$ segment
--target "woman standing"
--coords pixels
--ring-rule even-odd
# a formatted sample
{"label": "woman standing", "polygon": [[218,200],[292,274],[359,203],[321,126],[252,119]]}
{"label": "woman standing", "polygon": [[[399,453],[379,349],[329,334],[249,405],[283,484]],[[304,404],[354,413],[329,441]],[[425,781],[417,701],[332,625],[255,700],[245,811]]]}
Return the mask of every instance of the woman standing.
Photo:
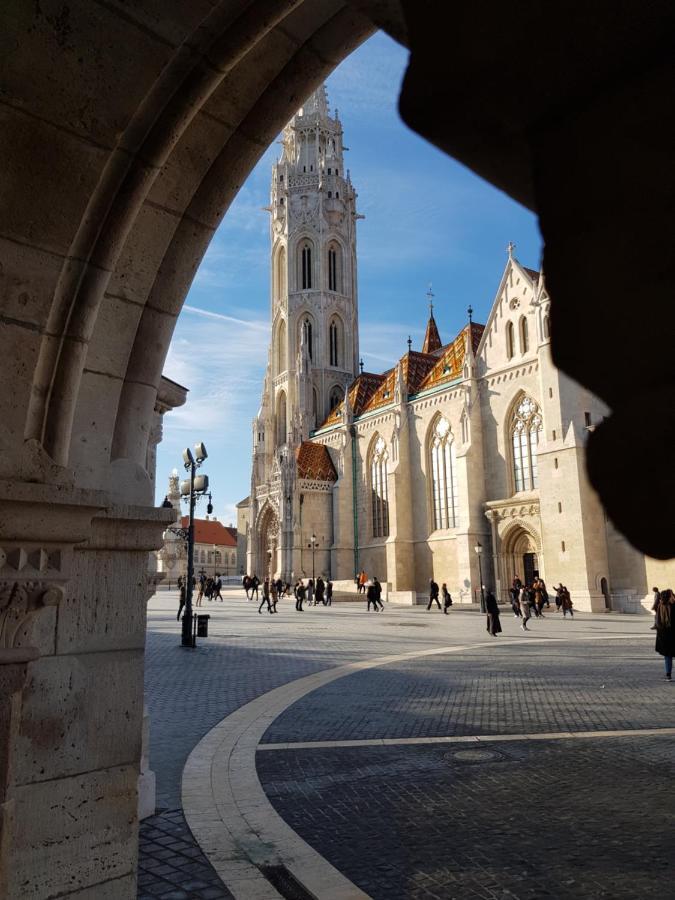
{"label": "woman standing", "polygon": [[519,600],[519,605],[522,619],[521,626],[523,630],[528,630],[527,623],[531,617],[531,609],[529,599],[529,595],[526,587],[522,587],[520,591]]}
{"label": "woman standing", "polygon": [[668,589],[661,593],[660,602],[656,611],[657,623],[657,630],[655,651],[664,657],[665,669],[665,677],[667,681],[672,681],[672,666],[675,653],[675,595],[672,590]]}
{"label": "woman standing", "polygon": [[494,593],[490,590],[488,590],[485,601],[486,605],[487,619],[487,631],[493,636],[495,636],[502,631],[500,621],[498,604]]}

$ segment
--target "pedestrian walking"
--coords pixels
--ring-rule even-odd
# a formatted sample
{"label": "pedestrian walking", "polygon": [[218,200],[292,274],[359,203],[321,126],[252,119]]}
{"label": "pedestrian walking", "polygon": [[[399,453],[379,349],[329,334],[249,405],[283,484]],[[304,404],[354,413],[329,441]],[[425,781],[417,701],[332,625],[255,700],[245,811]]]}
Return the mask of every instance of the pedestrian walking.
{"label": "pedestrian walking", "polygon": [[667,589],[660,593],[660,601],[656,612],[657,620],[657,631],[655,647],[656,652],[664,657],[665,671],[665,680],[672,681],[672,666],[675,653],[675,595],[671,589]]}
{"label": "pedestrian walking", "polygon": [[651,630],[656,630],[658,623],[658,609],[660,601],[660,590],[656,587],[652,587],[653,595],[653,603],[651,609],[654,613],[654,621]]}
{"label": "pedestrian walking", "polygon": [[267,576],[264,580],[262,590],[262,599],[259,606],[258,610],[259,614],[262,612],[263,605],[267,604],[268,612],[271,613],[272,611],[270,600],[270,584],[269,579]]}
{"label": "pedestrian walking", "polygon": [[218,599],[224,603],[221,591],[223,584],[222,579],[218,576],[214,581],[213,590],[213,598],[214,602]]}
{"label": "pedestrian walking", "polygon": [[488,589],[485,600],[487,617],[487,631],[493,636],[497,636],[502,630],[500,622],[499,607],[495,596],[491,589]]}
{"label": "pedestrian walking", "polygon": [[303,603],[305,599],[306,595],[306,588],[301,578],[296,584],[295,591],[296,601],[296,605],[295,607],[297,611],[303,611]]}
{"label": "pedestrian walking", "polygon": [[333,584],[331,580],[329,579],[326,584],[326,599],[325,601],[327,606],[332,606]]}
{"label": "pedestrian walking", "polygon": [[316,580],[315,593],[315,606],[320,604],[325,605],[324,593],[325,589],[325,583],[320,575]]}
{"label": "pedestrian walking", "polygon": [[563,613],[563,617],[566,617],[569,612],[570,617],[573,617],[573,604],[571,598],[570,593],[566,586],[562,586],[561,599],[561,604]]}
{"label": "pedestrian walking", "polygon": [[367,609],[368,613],[372,604],[374,612],[378,612],[377,598],[377,591],[374,582],[368,581],[366,587]]}
{"label": "pedestrian walking", "polygon": [[255,599],[258,600],[259,598],[259,589],[260,581],[255,573],[250,579],[251,601],[255,593]]}
{"label": "pedestrian walking", "polygon": [[310,607],[313,605],[315,596],[315,587],[313,579],[310,578],[307,583],[306,594],[308,605]]}
{"label": "pedestrian walking", "polygon": [[523,586],[520,590],[519,601],[519,605],[522,619],[521,626],[524,631],[529,630],[527,624],[531,617],[531,610],[527,588]]}
{"label": "pedestrian walking", "polygon": [[177,615],[177,621],[180,620],[181,615],[182,611],[185,606],[186,602],[186,588],[184,582],[183,584],[179,578],[180,585],[179,590],[179,607]]}
{"label": "pedestrian walking", "polygon": [[375,590],[375,598],[377,606],[380,612],[384,610],[384,605],[381,599],[382,590],[382,586],[377,577],[373,577],[373,583]]}
{"label": "pedestrian walking", "polygon": [[555,599],[556,611],[561,611],[562,607],[562,584],[555,588]]}
{"label": "pedestrian walking", "polygon": [[432,603],[435,602],[440,610],[441,609],[441,605],[439,601],[439,587],[437,583],[431,578],[429,584],[429,602],[427,607],[427,611],[431,610]]}
{"label": "pedestrian walking", "polygon": [[273,578],[270,583],[270,597],[272,609],[271,610],[272,613],[277,613],[277,605],[278,595],[277,582]]}
{"label": "pedestrian walking", "polygon": [[443,605],[443,611],[445,615],[449,614],[449,609],[453,603],[452,598],[447,588],[446,582],[441,585],[441,594]]}
{"label": "pedestrian walking", "polygon": [[242,579],[242,585],[245,591],[247,601],[251,600],[249,596],[250,580],[248,574],[245,574]]}
{"label": "pedestrian walking", "polygon": [[362,570],[357,577],[358,593],[360,594],[366,592],[366,586],[368,579],[366,572]]}

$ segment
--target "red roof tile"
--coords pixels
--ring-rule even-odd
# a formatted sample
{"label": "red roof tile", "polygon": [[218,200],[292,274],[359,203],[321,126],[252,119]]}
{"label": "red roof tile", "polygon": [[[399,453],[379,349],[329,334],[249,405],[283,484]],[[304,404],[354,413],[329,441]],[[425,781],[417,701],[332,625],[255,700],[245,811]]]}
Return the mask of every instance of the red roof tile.
{"label": "red roof tile", "polygon": [[328,450],[324,445],[309,441],[303,441],[296,451],[297,469],[298,477],[304,479],[326,481],[336,481],[338,476]]}
{"label": "red roof tile", "polygon": [[[236,529],[224,526],[221,522],[213,519],[208,520],[196,519],[194,521],[195,543],[209,544],[222,546],[237,547],[237,534]],[[183,516],[181,520],[181,527],[187,528],[189,520],[187,516]]]}

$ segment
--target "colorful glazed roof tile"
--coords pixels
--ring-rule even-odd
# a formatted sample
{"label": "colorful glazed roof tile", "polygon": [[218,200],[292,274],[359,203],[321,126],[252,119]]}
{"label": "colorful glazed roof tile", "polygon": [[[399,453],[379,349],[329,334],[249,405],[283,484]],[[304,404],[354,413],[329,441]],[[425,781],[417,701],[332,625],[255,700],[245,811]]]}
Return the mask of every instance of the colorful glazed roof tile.
{"label": "colorful glazed roof tile", "polygon": [[461,376],[466,350],[466,345],[468,330],[471,326],[472,345],[473,351],[475,353],[484,329],[483,325],[474,323],[466,326],[451,343],[442,348],[442,352],[432,368],[419,386],[418,390],[423,391],[442,383],[456,379]]}
{"label": "colorful glazed roof tile", "polygon": [[328,450],[324,445],[309,441],[303,441],[296,452],[297,472],[299,478],[311,480],[330,481],[336,481],[338,476]]}
{"label": "colorful glazed roof tile", "polygon": [[[461,377],[466,349],[466,339],[470,326],[473,352],[477,350],[484,328],[481,324],[473,323],[464,327],[451,343],[439,347],[430,353],[409,350],[400,360],[403,380],[408,396],[413,395],[443,383]],[[361,373],[350,387],[348,394],[351,407],[355,417],[368,413],[393,402],[396,384],[397,365],[380,375]],[[344,401],[339,403],[320,426],[318,430],[342,423]]]}
{"label": "colorful glazed roof tile", "polygon": [[432,312],[430,315],[427,326],[423,345],[422,352],[428,354],[438,350],[443,346],[437,326]]}

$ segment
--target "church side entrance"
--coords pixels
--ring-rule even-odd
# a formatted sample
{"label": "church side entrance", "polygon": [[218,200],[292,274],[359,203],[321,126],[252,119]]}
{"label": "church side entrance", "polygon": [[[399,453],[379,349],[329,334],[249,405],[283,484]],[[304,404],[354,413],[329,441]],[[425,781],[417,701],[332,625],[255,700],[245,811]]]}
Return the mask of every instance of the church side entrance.
{"label": "church side entrance", "polygon": [[280,570],[279,555],[280,546],[279,537],[279,524],[277,516],[269,505],[262,514],[258,531],[258,545],[257,564],[260,570],[254,573],[262,580],[266,577],[274,578]]}

